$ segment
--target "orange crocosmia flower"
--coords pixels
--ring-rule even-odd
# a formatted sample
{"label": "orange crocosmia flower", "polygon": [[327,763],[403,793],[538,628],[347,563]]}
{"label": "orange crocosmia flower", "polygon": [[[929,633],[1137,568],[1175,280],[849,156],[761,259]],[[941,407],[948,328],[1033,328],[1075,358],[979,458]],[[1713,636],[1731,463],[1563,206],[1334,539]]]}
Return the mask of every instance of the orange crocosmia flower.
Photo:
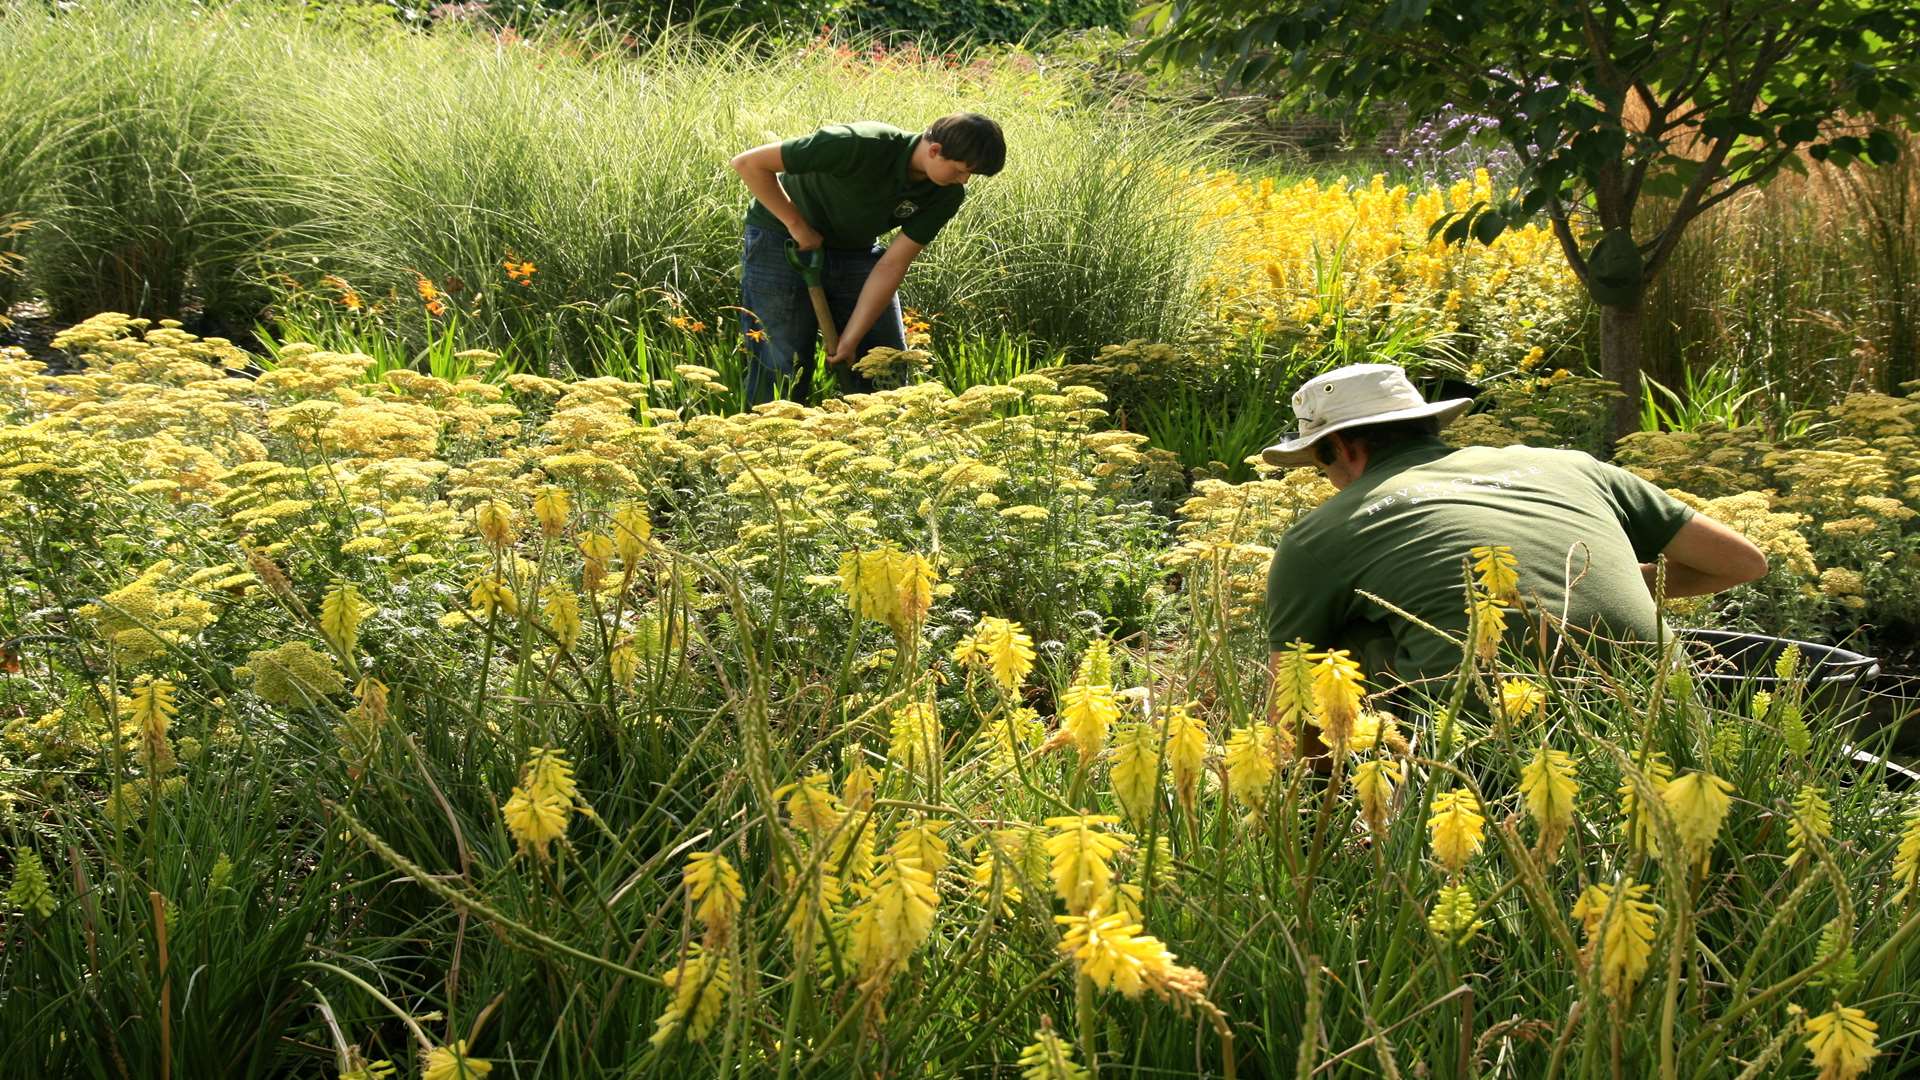
{"label": "orange crocosmia flower", "polygon": [[430,304],[436,300],[439,295],[439,290],[430,280],[423,276],[417,276],[416,289],[421,299]]}
{"label": "orange crocosmia flower", "polygon": [[746,331],[746,335],[751,341],[758,342],[762,342],[767,338],[766,332],[756,329]]}

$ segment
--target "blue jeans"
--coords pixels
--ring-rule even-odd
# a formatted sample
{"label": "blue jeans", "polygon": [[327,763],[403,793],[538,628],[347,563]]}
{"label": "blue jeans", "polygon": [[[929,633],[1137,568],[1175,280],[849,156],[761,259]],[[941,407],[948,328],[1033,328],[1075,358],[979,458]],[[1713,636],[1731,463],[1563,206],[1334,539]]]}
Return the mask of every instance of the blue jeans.
{"label": "blue jeans", "polygon": [[[741,324],[749,352],[746,368],[746,392],[748,406],[769,402],[783,386],[794,400],[806,401],[812,388],[818,327],[804,279],[786,262],[786,234],[749,224],[745,226],[741,263]],[[884,249],[877,245],[866,251],[827,248],[823,284],[836,326],[844,326],[852,314],[861,291]],[[875,347],[906,348],[897,293],[860,343],[856,357]],[[830,365],[830,370],[839,393],[872,391],[872,383],[846,365]],[[756,342],[753,331],[765,335]]]}

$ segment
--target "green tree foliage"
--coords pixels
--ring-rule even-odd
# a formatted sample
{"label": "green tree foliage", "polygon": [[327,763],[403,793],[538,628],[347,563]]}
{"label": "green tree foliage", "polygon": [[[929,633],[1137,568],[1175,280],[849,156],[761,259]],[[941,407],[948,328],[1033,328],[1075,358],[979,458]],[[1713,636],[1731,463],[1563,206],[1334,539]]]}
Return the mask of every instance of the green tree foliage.
{"label": "green tree foliage", "polygon": [[1711,208],[1787,169],[1804,170],[1806,161],[1886,163],[1899,154],[1895,126],[1913,118],[1920,73],[1920,9],[1899,0],[1240,0],[1167,0],[1150,10],[1157,35],[1149,54],[1168,60],[1219,67],[1231,82],[1322,93],[1366,125],[1410,112],[1419,118],[1450,105],[1489,115],[1523,164],[1514,197],[1470,208],[1438,226],[1449,241],[1492,240],[1511,225],[1543,212],[1550,218],[1569,264],[1601,308],[1601,367],[1628,392],[1615,411],[1616,432],[1630,429],[1639,392],[1641,301],[1689,224]]}
{"label": "green tree foliage", "polygon": [[931,42],[1004,42],[1056,31],[1123,26],[1133,5],[1123,0],[918,0],[853,0],[845,9],[845,17],[861,30],[878,33],[899,32]]}

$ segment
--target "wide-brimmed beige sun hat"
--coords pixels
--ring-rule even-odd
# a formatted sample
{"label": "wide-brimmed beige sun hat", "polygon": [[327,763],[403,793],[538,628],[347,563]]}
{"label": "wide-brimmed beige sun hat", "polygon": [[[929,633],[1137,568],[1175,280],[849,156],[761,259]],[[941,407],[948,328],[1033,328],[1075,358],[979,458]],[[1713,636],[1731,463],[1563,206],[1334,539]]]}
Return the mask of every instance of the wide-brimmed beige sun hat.
{"label": "wide-brimmed beige sun hat", "polygon": [[1262,458],[1269,464],[1285,467],[1312,464],[1312,445],[1327,434],[1353,427],[1434,416],[1442,429],[1472,406],[1472,399],[1458,398],[1429,403],[1424,400],[1400,366],[1383,364],[1360,364],[1339,368],[1311,379],[1291,397],[1298,424],[1298,432],[1262,450]]}

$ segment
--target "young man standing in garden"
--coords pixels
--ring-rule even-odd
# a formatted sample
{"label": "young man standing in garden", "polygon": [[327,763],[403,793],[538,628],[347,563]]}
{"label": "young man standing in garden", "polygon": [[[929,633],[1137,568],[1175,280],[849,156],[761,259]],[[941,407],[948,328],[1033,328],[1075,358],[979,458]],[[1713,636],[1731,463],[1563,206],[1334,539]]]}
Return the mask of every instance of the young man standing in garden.
{"label": "young man standing in garden", "polygon": [[[824,254],[822,282],[840,343],[827,360],[842,393],[872,388],[852,367],[853,360],[875,347],[906,348],[896,291],[910,264],[962,205],[966,183],[975,175],[996,175],[1004,166],[1005,146],[1001,129],[992,119],[970,112],[939,117],[921,135],[873,121],[828,125],[807,135],[746,150],[730,162],[754,197],[746,216],[741,264],[742,324],[749,346],[747,397],[749,406],[771,401],[780,382],[798,382],[797,396],[805,398],[818,326],[805,279],[789,260],[787,245],[792,243],[803,261],[816,251]],[[897,227],[900,234],[883,247],[877,239]]]}
{"label": "young man standing in garden", "polygon": [[[1767,557],[1740,534],[1688,507],[1655,485],[1582,452],[1521,446],[1455,448],[1439,440],[1437,432],[1469,408],[1467,398],[1427,403],[1398,366],[1372,364],[1339,368],[1307,382],[1292,398],[1299,431],[1262,452],[1269,465],[1317,467],[1337,494],[1292,525],[1277,544],[1270,566],[1264,613],[1274,670],[1292,641],[1349,650],[1379,685],[1445,678],[1462,662],[1462,649],[1369,598],[1369,594],[1460,639],[1469,632],[1469,600],[1463,569],[1474,548],[1501,544],[1512,551],[1514,576],[1508,601],[1524,601],[1528,612],[1508,618],[1510,632],[1528,617],[1546,618],[1561,631],[1619,641],[1654,641],[1660,630],[1654,595],[1658,558],[1665,556],[1664,596],[1672,598],[1709,594],[1765,576]],[[1311,727],[1302,748],[1310,757],[1325,753]]]}

